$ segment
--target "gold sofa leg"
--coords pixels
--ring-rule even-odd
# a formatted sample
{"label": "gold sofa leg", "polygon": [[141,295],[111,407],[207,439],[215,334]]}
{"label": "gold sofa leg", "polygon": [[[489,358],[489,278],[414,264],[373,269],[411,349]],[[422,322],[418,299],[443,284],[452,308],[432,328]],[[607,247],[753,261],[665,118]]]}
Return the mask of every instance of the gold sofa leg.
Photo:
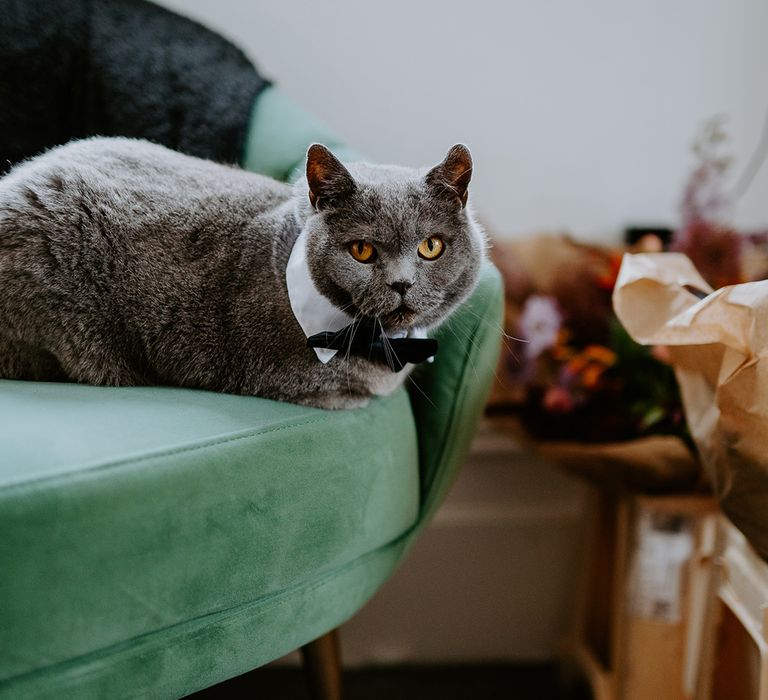
{"label": "gold sofa leg", "polygon": [[338,629],[334,629],[304,646],[301,649],[304,667],[312,696],[314,700],[342,700],[342,677],[341,672]]}

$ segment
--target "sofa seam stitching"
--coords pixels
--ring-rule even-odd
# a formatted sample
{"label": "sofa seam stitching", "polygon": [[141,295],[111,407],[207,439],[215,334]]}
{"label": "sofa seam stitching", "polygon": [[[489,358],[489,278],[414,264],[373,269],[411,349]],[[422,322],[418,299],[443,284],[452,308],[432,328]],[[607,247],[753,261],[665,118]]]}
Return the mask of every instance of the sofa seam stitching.
{"label": "sofa seam stitching", "polygon": [[63,474],[57,474],[16,482],[0,488],[0,495],[21,488],[34,486],[44,483],[60,480],[69,480],[74,477],[90,475],[96,472],[138,464],[156,459],[161,460],[178,455],[207,449],[230,443],[254,438],[283,430],[297,428],[318,423],[326,422],[327,418],[318,418],[297,423],[282,425],[261,430],[251,431],[243,434],[210,440],[191,445],[186,445],[171,449],[167,449],[111,461],[100,462],[80,471]]}
{"label": "sofa seam stitching", "polygon": [[[43,672],[52,672],[58,666],[76,663],[80,659],[106,652],[114,646],[129,645],[143,638],[171,631],[176,627],[198,622],[204,624],[205,619],[220,616],[222,623],[237,616],[238,611],[261,607],[273,600],[276,607],[286,606],[295,593],[308,594],[323,586],[343,572],[351,571],[362,565],[370,556],[387,548],[396,546],[408,538],[411,527],[398,536],[374,549],[364,553],[356,558],[320,575],[319,579],[303,584],[297,584],[222,610],[212,611],[187,620],[154,630],[90,652],[12,676],[0,680],[0,689],[15,683],[24,682],[24,678]],[[205,632],[201,630],[191,630],[188,639],[193,640]],[[86,672],[75,677],[87,678],[90,673]]]}

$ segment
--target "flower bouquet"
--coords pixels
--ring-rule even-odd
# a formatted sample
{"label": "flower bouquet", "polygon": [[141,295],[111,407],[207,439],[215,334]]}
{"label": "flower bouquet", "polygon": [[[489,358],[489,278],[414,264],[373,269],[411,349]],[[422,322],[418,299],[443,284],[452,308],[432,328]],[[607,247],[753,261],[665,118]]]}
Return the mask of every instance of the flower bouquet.
{"label": "flower bouquet", "polygon": [[[686,430],[673,371],[650,350],[633,342],[616,319],[611,307],[611,297],[623,251],[579,244],[564,236],[545,236],[497,245],[494,256],[507,281],[506,344],[490,409],[517,413],[525,430],[538,439],[589,442],[609,442],[659,434],[685,436]],[[528,260],[536,273],[528,273]]]}
{"label": "flower bouquet", "polygon": [[668,242],[653,233],[640,237],[631,248],[611,248],[581,244],[564,235],[541,235],[526,240],[497,241],[492,256],[505,278],[507,299],[505,329],[507,337],[489,407],[491,415],[512,416],[539,448],[566,466],[590,478],[652,491],[685,489],[697,483],[701,474],[693,449],[668,351],[663,347],[642,347],[630,338],[614,315],[611,299],[624,252],[658,252],[669,249],[686,253],[713,288],[768,276],[768,232],[743,233],[728,224],[730,204],[724,180],[731,160],[722,153],[726,141],[720,120],[709,122],[693,148],[698,160],[686,186],[681,203],[681,225]]}
{"label": "flower bouquet", "polygon": [[495,261],[505,278],[507,295],[505,329],[507,336],[488,410],[492,419],[514,424],[541,454],[548,456],[568,470],[594,481],[649,492],[686,489],[698,481],[699,467],[687,443],[687,431],[673,371],[659,352],[639,345],[629,338],[612,311],[611,296],[624,250],[580,244],[565,236],[544,235],[525,240],[499,243],[494,250]]}

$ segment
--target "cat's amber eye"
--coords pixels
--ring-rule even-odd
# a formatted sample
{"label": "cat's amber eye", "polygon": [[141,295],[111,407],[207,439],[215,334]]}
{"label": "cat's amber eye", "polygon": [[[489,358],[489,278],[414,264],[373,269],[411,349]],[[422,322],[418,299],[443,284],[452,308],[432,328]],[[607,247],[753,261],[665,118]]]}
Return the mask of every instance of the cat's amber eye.
{"label": "cat's amber eye", "polygon": [[372,263],[376,258],[376,248],[369,242],[361,240],[357,240],[349,244],[348,249],[353,258],[359,262],[364,263]]}
{"label": "cat's amber eye", "polygon": [[427,260],[435,260],[445,251],[445,242],[438,236],[430,236],[421,242],[418,248],[418,252],[419,256]]}

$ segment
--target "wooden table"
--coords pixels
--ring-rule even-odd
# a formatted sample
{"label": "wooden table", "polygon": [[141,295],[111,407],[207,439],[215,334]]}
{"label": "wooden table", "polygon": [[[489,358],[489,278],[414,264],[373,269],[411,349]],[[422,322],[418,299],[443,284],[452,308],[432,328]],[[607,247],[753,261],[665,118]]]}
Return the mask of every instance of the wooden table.
{"label": "wooden table", "polygon": [[562,646],[565,664],[587,678],[595,700],[693,700],[704,673],[700,667],[710,629],[707,616],[713,584],[718,510],[711,497],[704,495],[665,496],[644,496],[596,488],[593,493],[592,526],[587,558],[572,630]]}
{"label": "wooden table", "polygon": [[758,555],[745,538],[725,516],[719,514],[717,521],[713,579],[704,620],[702,657],[699,666],[696,700],[768,700],[768,563]]}

